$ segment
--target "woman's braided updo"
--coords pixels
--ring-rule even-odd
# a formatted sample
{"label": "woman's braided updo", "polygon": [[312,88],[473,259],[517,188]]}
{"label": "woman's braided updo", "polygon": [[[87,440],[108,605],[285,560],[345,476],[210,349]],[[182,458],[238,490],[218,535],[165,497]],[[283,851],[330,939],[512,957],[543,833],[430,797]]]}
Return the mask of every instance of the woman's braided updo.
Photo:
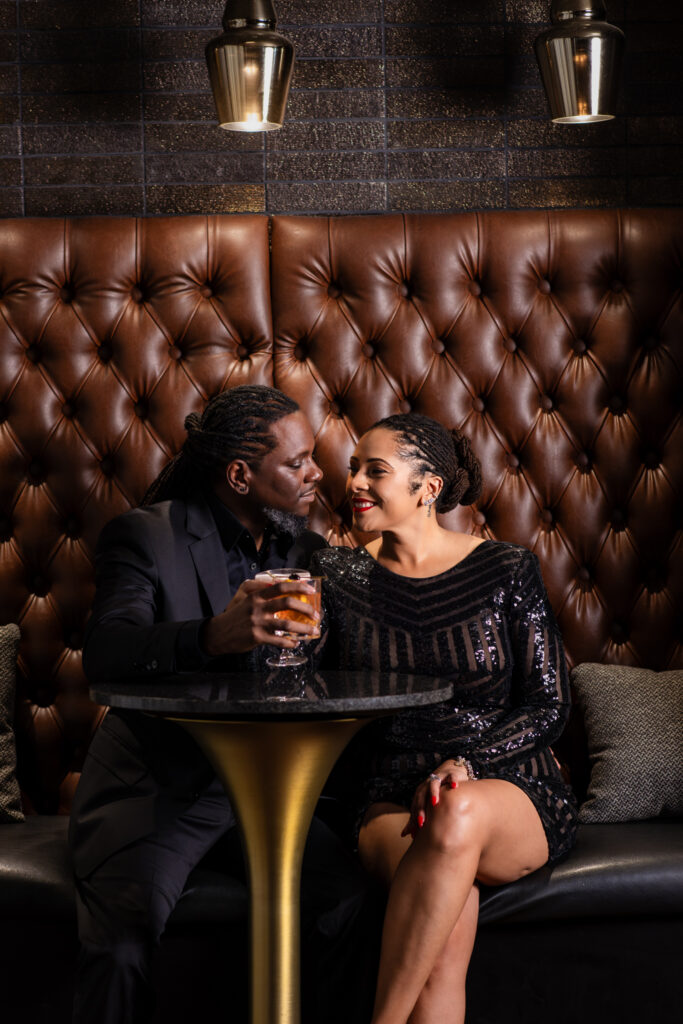
{"label": "woman's braided updo", "polygon": [[235,459],[241,459],[253,469],[257,468],[264,456],[276,447],[277,440],[271,429],[272,425],[282,418],[299,410],[298,404],[279,390],[263,385],[240,385],[217,395],[208,402],[202,414],[191,413],[184,420],[187,437],[181,450],[149,487],[141,502],[143,506],[178,497],[186,497],[212,479]]}
{"label": "woman's braided updo", "polygon": [[[395,433],[399,439],[398,453],[400,457],[415,462],[416,478],[421,479],[427,472],[442,478],[443,486],[435,505],[437,512],[448,512],[459,504],[469,505],[480,496],[482,485],[480,464],[466,436],[456,429],[449,430],[433,418],[415,413],[391,415],[375,423],[371,429],[381,428]],[[416,489],[419,484],[416,479]]]}

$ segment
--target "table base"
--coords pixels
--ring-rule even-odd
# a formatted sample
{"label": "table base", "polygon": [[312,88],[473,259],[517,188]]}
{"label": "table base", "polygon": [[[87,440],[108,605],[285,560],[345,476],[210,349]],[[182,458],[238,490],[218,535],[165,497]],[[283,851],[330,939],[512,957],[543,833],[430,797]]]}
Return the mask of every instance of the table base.
{"label": "table base", "polygon": [[251,936],[252,1024],[300,1024],[300,887],[302,858],[308,830],[320,792],[338,756],[356,732],[368,722],[366,718],[265,720],[199,720],[173,716],[193,737],[205,753],[225,787],[239,823],[249,873],[251,896]]}

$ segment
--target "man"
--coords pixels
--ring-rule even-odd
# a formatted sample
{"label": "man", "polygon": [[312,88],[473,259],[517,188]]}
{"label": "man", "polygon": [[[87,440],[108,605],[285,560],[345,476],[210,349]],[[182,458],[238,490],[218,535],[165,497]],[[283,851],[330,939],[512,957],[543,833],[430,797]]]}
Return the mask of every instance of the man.
{"label": "man", "polygon": [[[164,674],[200,669],[230,671],[254,667],[258,645],[293,647],[297,641],[274,635],[276,627],[306,636],[315,630],[310,622],[274,619],[274,610],[311,611],[292,594],[297,584],[265,585],[252,579],[259,571],[286,566],[306,567],[313,551],[326,544],[322,537],[306,529],[306,519],[321,473],[313,458],[314,438],[308,421],[295,402],[277,390],[261,386],[240,386],[214,397],[200,418],[194,413],[186,418],[187,439],[182,450],[149,489],[141,506],[107,524],[98,543],[96,595],[84,642],[84,669],[90,678]],[[74,1017],[75,1024],[136,1024],[150,1021],[155,1001],[150,959],[192,868],[236,824],[228,799],[203,754],[180,726],[136,712],[110,710],[92,742],[74,803],[70,836],[77,882],[80,953],[77,972]],[[333,947],[364,918],[365,882],[329,830],[315,822],[304,863],[304,904],[308,873],[322,915],[320,950],[328,943],[331,957],[338,959]],[[316,866],[320,865],[320,892],[316,894]]]}

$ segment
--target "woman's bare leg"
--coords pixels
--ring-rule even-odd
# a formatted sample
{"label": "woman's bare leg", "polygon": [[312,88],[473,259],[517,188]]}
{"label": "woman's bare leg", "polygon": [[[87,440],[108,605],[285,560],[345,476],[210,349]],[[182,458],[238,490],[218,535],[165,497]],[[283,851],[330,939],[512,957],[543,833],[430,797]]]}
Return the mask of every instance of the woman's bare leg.
{"label": "woman's bare leg", "polygon": [[[444,1004],[453,994],[447,967],[448,945],[467,904],[471,907],[472,889],[477,878],[492,885],[512,881],[544,864],[548,854],[544,831],[534,806],[520,788],[500,780],[481,780],[450,791],[442,788],[439,806],[428,810],[426,823],[413,842],[400,836],[400,830],[407,821],[407,813],[385,804],[383,813],[372,813],[361,834],[360,854],[368,870],[391,881],[390,895],[386,912],[373,1024],[427,1024],[455,1024],[464,1018],[464,983],[459,981],[462,1009],[445,1018],[440,1015],[430,1016],[429,1004]],[[464,952],[473,940],[470,916],[466,914],[458,934],[453,936],[454,946]],[[450,994],[442,992],[438,982],[439,975],[448,980]],[[466,965],[455,970],[464,979]],[[417,1005],[426,986],[423,1005]],[[445,961],[443,972],[439,963],[443,954]]]}
{"label": "woman's bare leg", "polygon": [[409,1024],[433,1024],[438,1021],[442,1024],[461,1024],[465,1021],[466,998],[466,977],[477,931],[479,903],[479,888],[474,885],[455,926],[434,966],[409,1019]]}

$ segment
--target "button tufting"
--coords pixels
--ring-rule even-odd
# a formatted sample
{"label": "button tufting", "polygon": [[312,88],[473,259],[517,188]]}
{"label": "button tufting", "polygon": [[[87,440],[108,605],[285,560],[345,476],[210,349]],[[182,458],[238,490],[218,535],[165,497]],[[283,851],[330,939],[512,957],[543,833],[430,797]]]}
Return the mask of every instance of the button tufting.
{"label": "button tufting", "polygon": [[5,542],[11,539],[12,535],[12,524],[9,517],[0,517],[0,542]]}
{"label": "button tufting", "polygon": [[109,477],[114,475],[114,469],[113,460],[110,456],[106,456],[101,459],[100,464],[100,469],[103,475]]}
{"label": "button tufting", "polygon": [[579,568],[577,576],[581,589],[586,590],[591,589],[592,583],[592,578],[590,570],[586,566]]}
{"label": "button tufting", "polygon": [[375,348],[370,342],[363,344],[361,350],[362,354],[366,356],[369,359],[373,358],[375,354]]}
{"label": "button tufting", "polygon": [[48,593],[49,587],[47,582],[44,577],[38,574],[32,579],[31,588],[32,592],[38,597],[44,597]]}
{"label": "button tufting", "polygon": [[307,357],[307,350],[306,346],[303,342],[299,342],[294,349],[294,354],[295,358],[301,362],[305,361]]}
{"label": "button tufting", "polygon": [[614,293],[618,293],[622,292],[623,288],[623,284],[620,280],[616,279],[611,282],[611,289]]}
{"label": "button tufting", "polygon": [[624,400],[621,396],[613,395],[608,404],[609,411],[616,415],[622,415],[626,409],[626,405]]}
{"label": "button tufting", "polygon": [[656,336],[652,335],[645,339],[643,343],[643,347],[648,351],[652,351],[656,350],[659,345],[659,340]]}
{"label": "button tufting", "polygon": [[339,526],[343,525],[343,515],[338,512],[334,512],[331,516],[332,521],[334,525]]}
{"label": "button tufting", "polygon": [[111,346],[103,343],[99,346],[99,350],[98,354],[100,359],[102,363],[106,363],[110,361],[112,357],[112,351]]}
{"label": "button tufting", "polygon": [[628,638],[628,631],[625,625],[620,622],[615,622],[612,627],[612,639],[615,644],[620,645],[626,642]]}
{"label": "button tufting", "polygon": [[412,412],[412,404],[408,399],[404,399],[399,402],[399,408],[400,412],[405,414]]}
{"label": "button tufting", "polygon": [[650,470],[654,470],[660,466],[661,462],[660,456],[655,451],[649,451],[644,454],[643,461],[646,468]]}
{"label": "button tufting", "polygon": [[576,464],[580,471],[584,473],[590,472],[591,468],[591,459],[589,454],[585,452],[579,452],[576,457]]}
{"label": "button tufting", "polygon": [[333,282],[330,282],[327,289],[327,293],[330,298],[336,299],[341,296],[341,290],[337,283]]}
{"label": "button tufting", "polygon": [[237,355],[240,360],[244,361],[249,358],[249,350],[246,345],[240,344],[237,349]]}
{"label": "button tufting", "polygon": [[410,288],[408,283],[409,282],[405,281],[398,285],[398,290],[399,294],[404,298],[409,298],[410,294]]}
{"label": "button tufting", "polygon": [[481,296],[482,290],[480,283],[476,280],[472,280],[469,284],[469,291],[472,296],[477,297]]}
{"label": "button tufting", "polygon": [[544,411],[549,412],[553,410],[554,406],[554,402],[551,396],[546,394],[541,397],[540,404]]}
{"label": "button tufting", "polygon": [[507,454],[506,459],[507,464],[509,468],[514,469],[518,469],[520,465],[520,461],[518,456],[512,452]]}
{"label": "button tufting", "polygon": [[337,401],[332,400],[330,403],[330,412],[333,416],[340,417],[342,416],[341,408]]}
{"label": "button tufting", "polygon": [[8,410],[6,405],[4,402],[0,402],[0,423],[4,422],[8,417]]}
{"label": "button tufting", "polygon": [[45,478],[45,474],[43,466],[36,460],[33,460],[29,465],[28,470],[28,474],[32,483],[35,485],[41,484]]}
{"label": "button tufting", "polygon": [[75,405],[71,402],[68,401],[63,404],[62,409],[62,415],[67,419],[72,419],[75,415]]}
{"label": "button tufting", "polygon": [[178,346],[174,345],[169,348],[169,357],[175,360],[180,360],[182,357],[182,350]]}
{"label": "button tufting", "polygon": [[145,419],[148,414],[148,408],[146,400],[139,399],[134,405],[134,411],[137,416],[141,419]]}
{"label": "button tufting", "polygon": [[554,518],[552,510],[549,508],[544,508],[541,512],[540,517],[541,521],[544,525],[547,530],[551,530],[554,525]]}
{"label": "button tufting", "polygon": [[79,522],[73,517],[69,517],[64,524],[64,534],[70,539],[76,539],[80,534]]}
{"label": "button tufting", "polygon": [[504,339],[503,344],[505,348],[508,352],[513,353],[517,350],[518,345],[516,340],[512,336],[508,336],[508,337]]}
{"label": "button tufting", "polygon": [[483,511],[477,509],[473,514],[472,518],[475,525],[479,526],[483,526],[486,522],[486,517]]}
{"label": "button tufting", "polygon": [[482,397],[475,397],[472,402],[472,406],[475,412],[483,413],[485,409],[485,403]]}
{"label": "button tufting", "polygon": [[615,509],[612,513],[610,522],[613,530],[616,532],[620,532],[624,530],[626,526],[626,517],[624,511],[620,509]]}
{"label": "button tufting", "polygon": [[139,304],[144,303],[144,293],[142,287],[136,284],[131,290],[131,297],[133,301]]}
{"label": "button tufting", "polygon": [[69,304],[73,301],[74,297],[74,293],[73,289],[70,285],[66,284],[60,289],[59,295],[61,299],[65,304]]}
{"label": "button tufting", "polygon": [[551,290],[551,282],[547,278],[539,279],[539,291],[543,294],[550,294]]}
{"label": "button tufting", "polygon": [[576,338],[573,344],[573,350],[578,356],[583,354],[588,350],[588,346],[585,340],[580,338]]}
{"label": "button tufting", "polygon": [[205,284],[201,286],[200,291],[201,295],[206,299],[208,299],[212,297],[214,293],[214,290],[208,281]]}
{"label": "button tufting", "polygon": [[431,347],[434,353],[440,355],[445,352],[446,347],[443,341],[439,339],[433,339],[431,343]]}
{"label": "button tufting", "polygon": [[41,351],[38,345],[31,344],[26,350],[26,358],[30,361],[35,364],[39,363],[41,359]]}
{"label": "button tufting", "polygon": [[73,631],[66,640],[66,645],[69,649],[77,651],[82,648],[82,634],[78,631]]}

